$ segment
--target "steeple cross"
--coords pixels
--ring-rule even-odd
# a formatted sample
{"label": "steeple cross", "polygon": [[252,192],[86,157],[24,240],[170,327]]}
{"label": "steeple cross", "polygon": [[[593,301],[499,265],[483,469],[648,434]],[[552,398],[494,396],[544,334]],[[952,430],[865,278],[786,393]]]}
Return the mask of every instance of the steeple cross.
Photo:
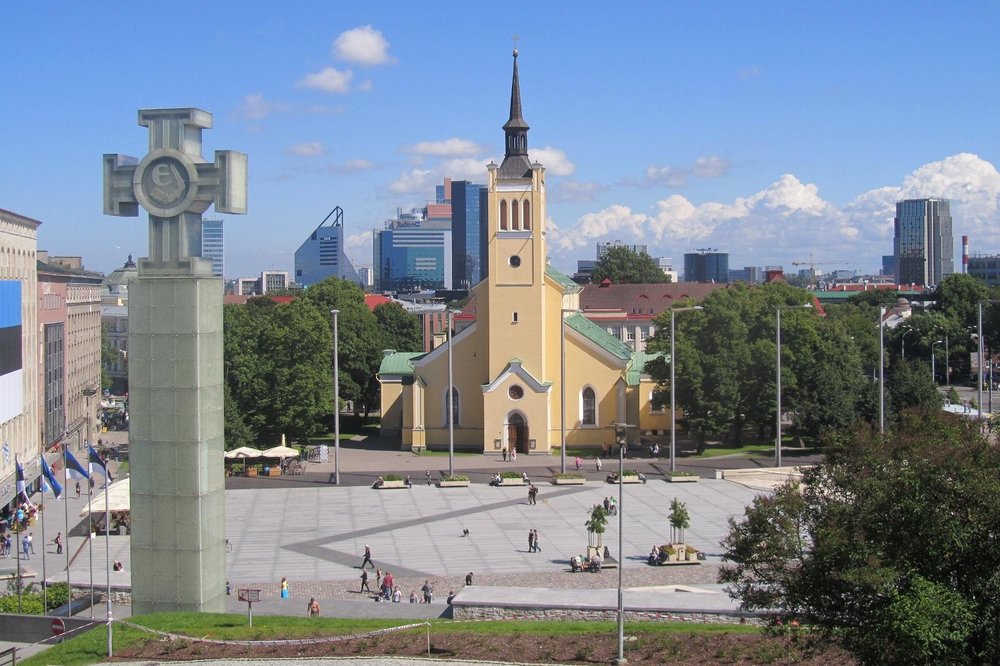
{"label": "steeple cross", "polygon": [[104,154],[104,214],[137,217],[140,204],[149,214],[149,257],[140,260],[140,271],[154,271],[161,274],[196,274],[210,272],[209,262],[199,260],[201,252],[201,216],[212,203],[218,213],[246,214],[246,189],[247,155],[233,151],[215,151],[215,163],[208,163],[201,156],[201,131],[212,126],[212,114],[193,108],[139,110],[138,125],[149,128],[149,153],[141,160],[118,154]]}
{"label": "steeple cross", "polygon": [[518,51],[517,45],[520,38],[516,33],[515,33],[512,38],[512,39],[514,43],[514,54],[517,55]]}

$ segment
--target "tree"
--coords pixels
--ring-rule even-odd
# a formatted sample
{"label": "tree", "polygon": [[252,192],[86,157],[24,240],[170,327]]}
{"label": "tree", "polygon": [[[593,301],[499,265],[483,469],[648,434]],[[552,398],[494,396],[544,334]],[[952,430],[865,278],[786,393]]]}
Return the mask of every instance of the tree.
{"label": "tree", "polygon": [[232,394],[229,384],[227,382],[224,386],[224,446],[227,451],[244,446],[252,446],[255,442],[255,437],[253,432],[246,423]]}
{"label": "tree", "polygon": [[978,301],[990,299],[990,291],[982,281],[969,274],[952,274],[943,278],[931,297],[935,302],[934,309],[941,312],[961,327],[976,327],[977,321]]}
{"label": "tree", "polygon": [[376,376],[382,358],[383,342],[375,316],[365,304],[363,291],[354,283],[331,277],[306,289],[303,298],[316,305],[328,321],[332,331],[331,309],[338,309],[338,335],[340,395],[342,399],[353,401],[356,413],[363,411],[366,416],[377,398],[379,386]]}
{"label": "tree", "polygon": [[683,544],[685,541],[684,531],[690,526],[690,517],[685,503],[675,498],[671,502],[668,518],[671,526],[671,543],[676,544]]}
{"label": "tree", "polygon": [[591,509],[590,516],[585,523],[586,528],[588,532],[588,546],[600,548],[603,545],[602,538],[606,530],[608,519],[608,515],[603,505],[599,504],[595,504]]}
{"label": "tree", "polygon": [[423,350],[423,335],[418,318],[403,308],[398,302],[388,302],[376,306],[374,313],[377,324],[383,336],[383,349],[392,349],[402,352],[417,352]]}
{"label": "tree", "polygon": [[1000,522],[1000,451],[981,434],[977,423],[938,411],[910,410],[903,415],[898,427],[885,436],[866,426],[834,438],[827,460],[804,474],[801,485],[787,484],[771,495],[756,498],[741,520],[730,519],[730,532],[723,542],[725,566],[719,577],[745,610],[773,610],[781,616],[793,616],[840,640],[866,663],[1000,663],[1000,539],[996,527]]}
{"label": "tree", "polygon": [[638,284],[661,283],[669,282],[669,278],[660,267],[654,258],[645,252],[638,252],[626,246],[616,245],[607,249],[595,266],[592,273],[592,280],[596,283],[607,279],[616,284]]}

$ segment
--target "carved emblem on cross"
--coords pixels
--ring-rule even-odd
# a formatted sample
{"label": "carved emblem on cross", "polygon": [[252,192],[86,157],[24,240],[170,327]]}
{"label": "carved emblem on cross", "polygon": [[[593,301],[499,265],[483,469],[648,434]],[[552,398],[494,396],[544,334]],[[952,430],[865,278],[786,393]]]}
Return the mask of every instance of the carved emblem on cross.
{"label": "carved emblem on cross", "polygon": [[155,272],[165,274],[194,274],[210,272],[207,261],[200,260],[201,216],[213,203],[218,213],[246,214],[247,155],[236,151],[216,151],[214,164],[202,159],[201,131],[212,126],[212,114],[195,108],[139,110],[138,125],[149,128],[149,153],[140,160],[118,154],[104,154],[104,214],[137,217],[140,204],[149,214],[150,256],[140,260],[140,272]]}

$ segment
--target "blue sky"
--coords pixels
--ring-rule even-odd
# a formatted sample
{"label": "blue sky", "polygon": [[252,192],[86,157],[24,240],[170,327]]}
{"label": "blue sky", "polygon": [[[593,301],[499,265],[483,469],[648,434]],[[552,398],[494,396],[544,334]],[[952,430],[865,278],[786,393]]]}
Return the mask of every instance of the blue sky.
{"label": "blue sky", "polygon": [[973,252],[1000,252],[997,110],[1000,106],[1000,77],[996,77],[1000,4],[993,2],[731,2],[365,3],[291,2],[254,10],[251,3],[218,0],[208,3],[87,2],[4,6],[6,66],[0,70],[0,207],[40,220],[39,247],[56,254],[83,254],[87,268],[108,272],[129,254],[147,255],[146,219],[103,216],[101,158],[104,153],[146,154],[147,136],[136,123],[137,108],[192,106],[214,113],[215,128],[204,133],[204,157],[226,149],[249,153],[249,212],[227,217],[227,276],[234,277],[270,268],[292,270],[294,250],[335,205],[344,207],[348,254],[359,265],[371,264],[371,231],[396,212],[429,201],[445,175],[484,181],[484,164],[502,157],[502,130],[509,102],[512,35],[518,33],[524,117],[531,126],[528,152],[548,168],[551,261],[563,271],[574,271],[577,259],[592,259],[599,239],[647,243],[651,254],[682,264],[683,254],[702,247],[729,252],[731,267],[830,262],[829,266],[874,272],[892,248],[892,209],[897,198],[937,196],[952,198],[957,254],[960,235],[971,235]]}

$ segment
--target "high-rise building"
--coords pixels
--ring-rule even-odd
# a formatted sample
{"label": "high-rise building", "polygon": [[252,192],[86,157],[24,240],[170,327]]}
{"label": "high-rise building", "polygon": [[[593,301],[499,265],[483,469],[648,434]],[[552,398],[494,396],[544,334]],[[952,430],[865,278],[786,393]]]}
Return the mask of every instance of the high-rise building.
{"label": "high-rise building", "polygon": [[614,241],[600,242],[596,243],[596,257],[599,262],[602,259],[609,249],[621,246],[626,248],[637,254],[649,254],[648,249],[646,245],[632,245],[626,244],[619,240],[612,240]]}
{"label": "high-rise building", "polygon": [[910,199],[897,202],[894,224],[894,255],[896,259],[896,280],[898,284],[938,285],[945,276],[954,272],[954,248],[950,210],[950,200],[930,198],[926,199]]}
{"label": "high-rise building", "polygon": [[452,252],[453,288],[467,290],[487,276],[486,264],[488,256],[486,252],[487,241],[485,208],[481,206],[481,192],[486,191],[484,186],[466,181],[454,181],[450,183],[452,231]]}
{"label": "high-rise building", "polygon": [[202,234],[201,257],[211,261],[213,275],[224,278],[224,220],[212,220],[204,219],[202,223]]}
{"label": "high-rise building", "polygon": [[289,287],[288,271],[273,271],[262,271],[259,281],[259,294],[265,294],[272,293],[276,291],[286,291]]}
{"label": "high-rise building", "polygon": [[1000,255],[975,254],[968,258],[967,269],[968,274],[981,280],[988,286],[1000,286]]}
{"label": "high-rise building", "polygon": [[684,253],[684,282],[707,282],[724,283],[729,281],[728,254],[709,250],[700,250],[694,253]]}
{"label": "high-rise building", "polygon": [[[330,277],[336,277],[362,285],[362,281],[344,251],[344,214],[341,206],[336,206],[330,213],[301,245],[295,253],[295,282],[305,287],[318,283]],[[324,226],[331,217],[335,218],[329,225]]]}
{"label": "high-rise building", "polygon": [[452,286],[452,234],[449,224],[425,223],[418,211],[386,222],[384,230],[375,231],[373,246],[374,254],[375,290],[381,292],[410,292],[431,289],[446,289]]}

